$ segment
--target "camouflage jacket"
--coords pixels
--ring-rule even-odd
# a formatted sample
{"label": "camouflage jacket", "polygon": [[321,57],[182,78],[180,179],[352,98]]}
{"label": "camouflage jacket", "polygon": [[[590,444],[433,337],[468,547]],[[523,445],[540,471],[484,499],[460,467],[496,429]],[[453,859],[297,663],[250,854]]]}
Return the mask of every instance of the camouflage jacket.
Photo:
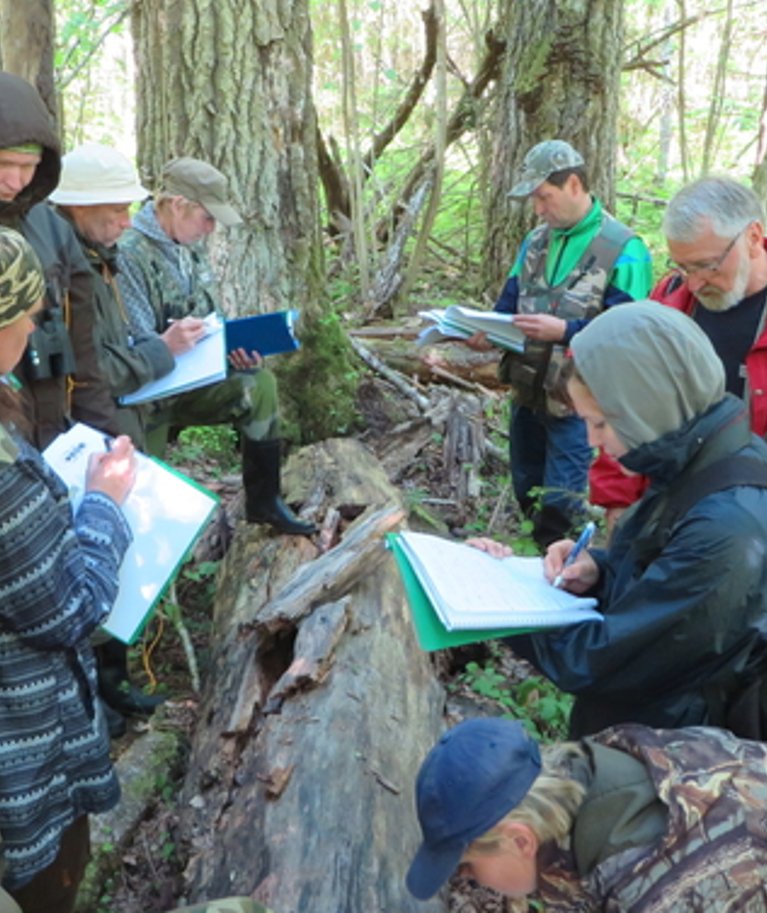
{"label": "camouflage jacket", "polygon": [[[649,845],[628,848],[608,856],[579,878],[571,853],[560,852],[540,873],[539,892],[548,913],[599,911],[610,913],[765,913],[767,902],[767,744],[739,740],[724,730],[703,727],[678,730],[654,730],[630,724],[610,729],[592,738],[597,743],[626,753],[643,762],[658,797],[669,811],[664,835]],[[588,793],[577,816],[586,813],[590,797]]]}
{"label": "camouflage jacket", "polygon": [[158,222],[153,202],[149,201],[135,216],[131,227],[120,237],[117,282],[134,333],[161,333],[166,329],[168,321],[190,316],[203,317],[219,309],[217,281],[201,245],[184,245],[176,243],[167,235]]}

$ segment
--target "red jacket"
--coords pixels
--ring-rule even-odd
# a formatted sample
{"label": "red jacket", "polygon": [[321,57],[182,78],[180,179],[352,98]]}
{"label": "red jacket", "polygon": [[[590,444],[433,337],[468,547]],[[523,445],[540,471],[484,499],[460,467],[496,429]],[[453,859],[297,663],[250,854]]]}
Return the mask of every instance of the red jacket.
{"label": "red jacket", "polygon": [[[628,507],[639,498],[647,486],[647,478],[640,476],[627,476],[613,458],[601,451],[589,470],[590,502],[607,508]],[[761,437],[767,437],[767,321],[764,321],[761,334],[757,338],[746,356],[746,372],[745,399],[748,404],[752,431]],[[697,301],[685,282],[680,280],[679,274],[673,272],[659,281],[650,294],[651,298],[690,315]]]}

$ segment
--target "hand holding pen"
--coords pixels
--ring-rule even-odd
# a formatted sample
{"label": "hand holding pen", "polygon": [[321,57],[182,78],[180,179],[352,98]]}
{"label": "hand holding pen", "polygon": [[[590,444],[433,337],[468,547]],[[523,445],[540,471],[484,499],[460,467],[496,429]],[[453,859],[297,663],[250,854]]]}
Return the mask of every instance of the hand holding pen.
{"label": "hand holding pen", "polygon": [[576,543],[571,546],[571,540],[564,540],[553,544],[547,553],[546,564],[550,570],[557,566],[557,571],[553,578],[552,585],[560,588],[564,582],[564,571],[575,564],[582,555],[585,560],[583,570],[576,578],[569,582],[573,584],[570,588],[575,592],[584,592],[598,580],[598,568],[586,551],[596,530],[596,524],[590,521],[584,528]]}

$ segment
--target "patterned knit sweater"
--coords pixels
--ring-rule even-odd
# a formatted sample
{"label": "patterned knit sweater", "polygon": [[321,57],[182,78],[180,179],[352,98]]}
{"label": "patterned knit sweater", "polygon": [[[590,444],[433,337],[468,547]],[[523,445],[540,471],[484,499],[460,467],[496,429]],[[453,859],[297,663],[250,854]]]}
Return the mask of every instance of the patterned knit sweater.
{"label": "patterned knit sweater", "polygon": [[88,635],[107,614],[117,593],[119,566],[131,536],[121,511],[111,499],[100,493],[87,493],[75,519],[63,484],[31,447],[15,440],[0,425],[0,830],[4,868],[3,885],[12,890],[20,888],[56,858],[62,832],[80,815],[111,809],[119,799],[119,788],[109,756],[109,741],[96,693],[95,666]]}

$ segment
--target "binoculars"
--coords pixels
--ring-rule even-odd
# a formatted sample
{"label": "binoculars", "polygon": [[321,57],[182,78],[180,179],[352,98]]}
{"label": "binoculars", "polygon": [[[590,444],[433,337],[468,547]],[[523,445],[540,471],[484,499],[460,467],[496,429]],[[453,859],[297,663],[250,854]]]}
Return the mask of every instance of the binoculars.
{"label": "binoculars", "polygon": [[37,319],[38,325],[30,335],[24,357],[29,376],[35,380],[40,380],[64,376],[75,372],[75,360],[73,350],[61,305],[46,306]]}

